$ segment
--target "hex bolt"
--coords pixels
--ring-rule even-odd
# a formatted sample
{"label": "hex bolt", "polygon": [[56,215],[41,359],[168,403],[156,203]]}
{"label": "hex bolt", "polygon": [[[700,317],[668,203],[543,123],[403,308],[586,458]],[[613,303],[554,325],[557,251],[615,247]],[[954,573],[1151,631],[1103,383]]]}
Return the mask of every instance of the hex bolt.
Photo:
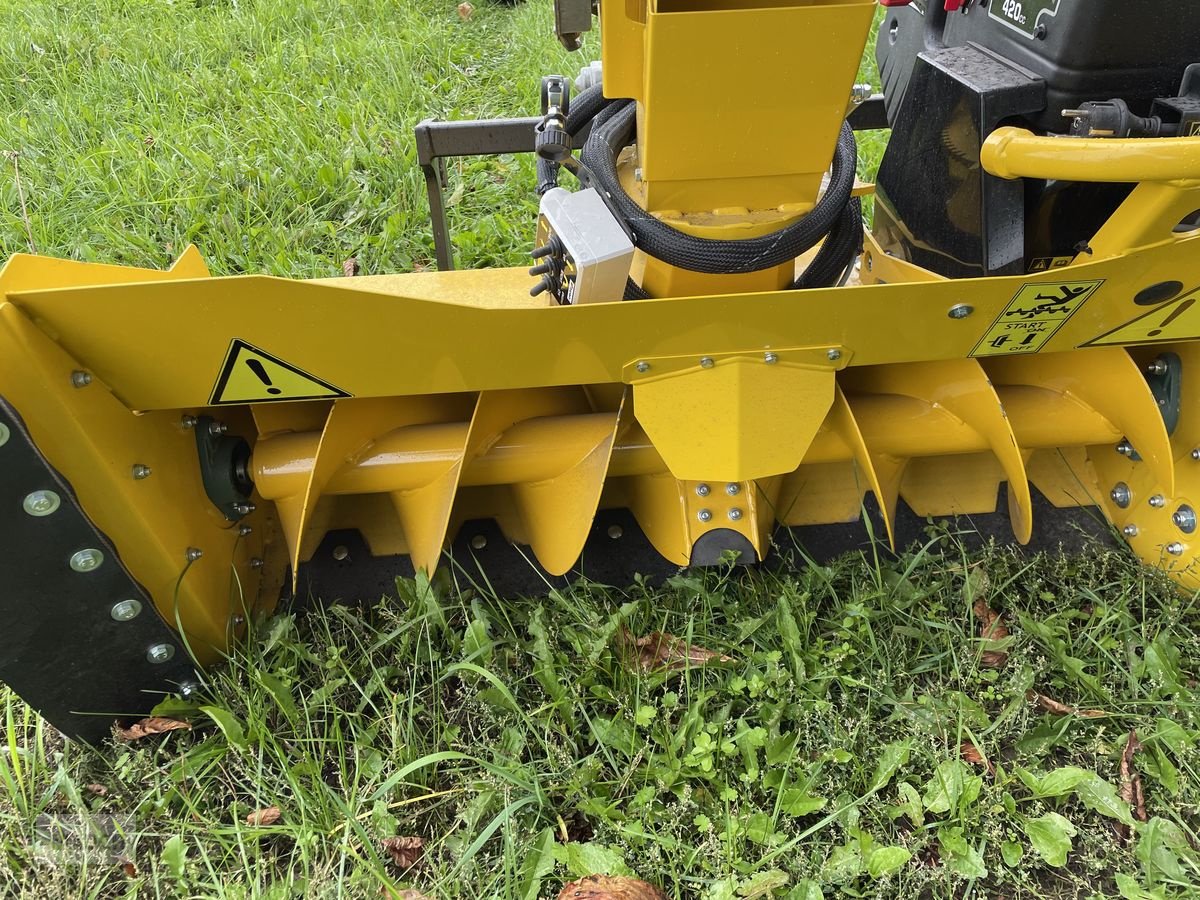
{"label": "hex bolt", "polygon": [[1123,535],[1127,538],[1133,538],[1137,536],[1139,532],[1138,527],[1132,523],[1125,526],[1122,530]]}
{"label": "hex bolt", "polygon": [[1120,482],[1113,487],[1110,493],[1110,497],[1114,504],[1121,508],[1125,508],[1129,506],[1132,498],[1132,494],[1127,484]]}
{"label": "hex bolt", "polygon": [[1124,440],[1115,446],[1116,452],[1127,457],[1132,457],[1134,451],[1132,446],[1128,440]]}
{"label": "hex bolt", "polygon": [[130,621],[138,616],[142,610],[142,606],[141,602],[135,599],[125,599],[114,604],[110,611],[111,618],[119,622],[125,622]]}
{"label": "hex bolt", "polygon": [[827,359],[836,362],[842,358],[842,351],[836,348],[832,348],[827,351]]}
{"label": "hex bolt", "polygon": [[1159,494],[1149,497],[1149,505],[1154,508],[1162,508],[1165,504],[1165,498]]}
{"label": "hex bolt", "polygon": [[195,428],[197,424],[197,418],[189,415],[185,415],[181,417],[180,426],[185,430],[190,430]]}
{"label": "hex bolt", "polygon": [[143,480],[149,477],[152,473],[151,467],[139,463],[132,466],[132,477],[136,480]]}
{"label": "hex bolt", "polygon": [[252,557],[249,562],[250,568],[254,570],[261,569],[264,565],[264,560],[258,557]]}
{"label": "hex bolt", "polygon": [[735,496],[739,494],[741,490],[741,486],[737,483],[728,483],[726,487],[726,493],[731,496]]}
{"label": "hex bolt", "polygon": [[643,360],[636,363],[635,367],[636,371],[643,374],[647,372],[651,369],[651,364]]}
{"label": "hex bolt", "polygon": [[146,655],[147,660],[154,664],[162,664],[171,660],[175,654],[175,646],[165,643],[152,644],[147,650]]}
{"label": "hex bolt", "polygon": [[59,495],[51,490],[37,490],[27,495],[23,501],[23,508],[26,513],[35,517],[44,517],[52,514],[60,508],[61,502]]}
{"label": "hex bolt", "polygon": [[200,559],[203,555],[203,551],[199,548],[193,547],[189,547],[185,552],[185,557],[188,562],[194,562]]}
{"label": "hex bolt", "polygon": [[255,504],[247,502],[245,503],[239,503],[234,505],[235,512],[240,515],[248,515],[252,513],[256,510]]}
{"label": "hex bolt", "polygon": [[209,431],[212,436],[219,436],[225,434],[228,429],[227,425],[223,423],[214,421],[209,426]]}
{"label": "hex bolt", "polygon": [[1191,534],[1196,530],[1197,524],[1197,515],[1194,509],[1187,505],[1182,505],[1172,514],[1172,521],[1180,530],[1187,534]]}
{"label": "hex bolt", "polygon": [[954,305],[949,309],[947,314],[950,319],[957,320],[964,319],[972,315],[974,311],[974,307],[968,304],[959,303]]}
{"label": "hex bolt", "polygon": [[74,370],[71,375],[71,382],[75,388],[82,388],[88,386],[92,381],[92,377],[89,372],[82,370]]}
{"label": "hex bolt", "polygon": [[1181,556],[1184,550],[1184,545],[1179,542],[1172,542],[1165,547],[1168,554],[1175,556]]}
{"label": "hex bolt", "polygon": [[253,531],[252,526],[248,525],[241,525],[238,530],[239,537],[244,537],[250,535]]}
{"label": "hex bolt", "polygon": [[706,356],[701,358],[699,362],[701,367],[707,369],[713,368],[716,362],[710,357]]}
{"label": "hex bolt", "polygon": [[764,362],[769,365],[776,364],[779,359],[778,355],[773,352],[769,351],[764,354]]}
{"label": "hex bolt", "polygon": [[4,446],[8,442],[11,433],[9,427],[1,422],[0,425],[0,447]]}
{"label": "hex bolt", "polygon": [[1163,375],[1167,373],[1168,369],[1167,363],[1161,358],[1157,358],[1146,366],[1146,372],[1151,375]]}
{"label": "hex bolt", "polygon": [[735,521],[742,519],[743,515],[743,511],[739,508],[731,508],[728,512],[728,516],[730,520]]}
{"label": "hex bolt", "polygon": [[75,552],[70,558],[69,563],[71,570],[82,573],[92,571],[100,567],[104,559],[104,555],[100,550],[92,548],[86,548]]}
{"label": "hex bolt", "polygon": [[698,496],[704,497],[709,495],[711,490],[710,486],[706,483],[701,483],[696,486],[695,491]]}
{"label": "hex bolt", "polygon": [[698,521],[708,523],[712,518],[712,512],[707,509],[702,509],[697,513]]}

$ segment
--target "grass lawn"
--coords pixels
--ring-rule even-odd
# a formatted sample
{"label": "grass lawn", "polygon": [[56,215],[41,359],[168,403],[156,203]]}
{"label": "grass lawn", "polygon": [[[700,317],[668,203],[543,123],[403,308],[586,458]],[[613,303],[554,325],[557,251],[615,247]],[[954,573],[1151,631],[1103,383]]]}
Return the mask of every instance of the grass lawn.
{"label": "grass lawn", "polygon": [[[591,873],[636,874],[678,899],[1199,897],[1200,629],[1196,603],[1121,552],[1102,549],[1071,559],[963,551],[954,535],[931,526],[928,545],[900,556],[850,556],[830,565],[683,574],[656,588],[586,586],[519,603],[448,591],[443,582],[404,582],[370,614],[340,607],[263,622],[243,653],[213,675],[209,700],[168,711],[191,716],[192,728],[93,750],[68,744],[1,688],[0,896],[303,898],[307,897],[554,898],[566,880]],[[0,160],[0,255],[21,251],[160,267],[194,241],[217,274],[261,271],[298,277],[337,275],[352,256],[365,274],[431,266],[433,251],[411,132],[418,119],[531,114],[543,72],[576,70],[583,60],[557,49],[548,0],[508,7],[479,0],[465,21],[452,3],[429,0],[84,0],[71,4],[0,1],[0,149],[16,153]],[[469,159],[451,168],[451,216],[462,266],[524,263],[537,208],[531,159]],[[115,822],[127,831],[115,859],[97,845],[66,855],[38,835],[39,823]],[[642,665],[637,638],[665,632],[719,656],[678,670]]]}

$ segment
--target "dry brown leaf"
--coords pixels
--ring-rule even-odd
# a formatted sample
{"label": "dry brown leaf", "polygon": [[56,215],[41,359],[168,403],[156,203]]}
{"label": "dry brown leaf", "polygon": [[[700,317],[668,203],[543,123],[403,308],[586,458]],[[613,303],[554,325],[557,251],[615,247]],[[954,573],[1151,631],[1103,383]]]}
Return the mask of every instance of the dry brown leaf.
{"label": "dry brown leaf", "polygon": [[665,895],[654,886],[634,878],[593,875],[565,885],[558,896],[558,900],[666,900]]}
{"label": "dry brown leaf", "polygon": [[347,277],[357,276],[359,273],[359,265],[356,257],[350,257],[344,261],[342,266],[343,274]]}
{"label": "dry brown leaf", "polygon": [[118,866],[127,878],[136,878],[138,874],[137,867],[131,859],[121,856],[117,862]]}
{"label": "dry brown leaf", "polygon": [[702,665],[713,661],[730,662],[731,657],[693,645],[689,645],[681,639],[668,633],[655,632],[640,638],[634,638],[626,629],[622,629],[620,636],[621,642],[633,658],[632,662],[643,671],[674,671]]}
{"label": "dry brown leaf", "polygon": [[[974,615],[981,621],[981,642],[998,642],[1008,637],[1009,633],[1001,615],[992,609],[985,599],[980,598],[975,601],[973,608]],[[981,655],[981,665],[990,668],[1002,668],[1007,661],[1008,653],[1002,650],[994,649],[984,649]]]}
{"label": "dry brown leaf", "polygon": [[457,8],[458,15],[462,21],[467,21],[473,15],[474,8],[470,2],[461,2]]}
{"label": "dry brown leaf", "polygon": [[281,811],[279,807],[275,806],[264,808],[252,812],[245,819],[247,826],[258,827],[262,827],[272,825],[278,822],[281,817]]}
{"label": "dry brown leaf", "polygon": [[1093,718],[1106,717],[1108,713],[1101,710],[1085,710],[1070,706],[1033,690],[1027,693],[1027,699],[1036,703],[1045,710],[1057,715],[1076,715],[1082,717]]}
{"label": "dry brown leaf", "polygon": [[94,795],[102,797],[108,795],[108,789],[104,786],[97,783],[88,784],[86,788],[88,792]]}
{"label": "dry brown leaf", "polygon": [[984,758],[980,750],[971,741],[963,741],[960,745],[960,755],[963,760],[969,763],[986,769],[993,777],[995,773],[994,765],[988,760]]}
{"label": "dry brown leaf", "polygon": [[1122,754],[1120,766],[1120,797],[1133,808],[1134,816],[1141,822],[1148,822],[1148,816],[1145,806],[1143,783],[1140,775],[1133,766],[1133,756],[1143,748],[1137,737],[1135,730],[1131,730],[1128,736],[1127,742]]}
{"label": "dry brown leaf", "polygon": [[121,741],[134,741],[151,735],[160,734],[176,730],[190,730],[192,726],[188,722],[162,717],[148,717],[137,722],[128,728],[116,728],[116,738]]}
{"label": "dry brown leaf", "polygon": [[408,869],[417,863],[422,857],[424,850],[423,838],[412,836],[399,836],[385,839],[381,841],[381,846],[388,854],[395,865],[402,869]]}

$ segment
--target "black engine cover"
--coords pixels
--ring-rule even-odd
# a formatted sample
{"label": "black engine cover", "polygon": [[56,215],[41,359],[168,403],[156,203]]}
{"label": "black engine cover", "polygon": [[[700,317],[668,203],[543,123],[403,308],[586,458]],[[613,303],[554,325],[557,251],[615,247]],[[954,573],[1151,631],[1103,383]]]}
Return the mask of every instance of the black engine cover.
{"label": "black engine cover", "polygon": [[890,9],[880,28],[876,52],[892,122],[903,101],[915,58],[920,51],[974,43],[1024,68],[1046,81],[1047,91],[1045,109],[1026,117],[1026,125],[1040,131],[1066,133],[1070,123],[1060,113],[1085,101],[1123,98],[1139,116],[1147,114],[1154,99],[1175,94],[1187,65],[1200,60],[1200,3],[1190,0],[966,0],[958,13],[946,13],[941,0],[928,0]]}

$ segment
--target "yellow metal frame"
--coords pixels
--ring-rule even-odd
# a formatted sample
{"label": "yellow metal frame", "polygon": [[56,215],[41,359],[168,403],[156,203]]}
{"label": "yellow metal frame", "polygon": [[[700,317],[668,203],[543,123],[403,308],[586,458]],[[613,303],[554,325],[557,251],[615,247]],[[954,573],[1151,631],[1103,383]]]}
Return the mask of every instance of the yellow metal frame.
{"label": "yellow metal frame", "polygon": [[[716,278],[679,277],[670,283],[696,295],[561,308],[530,297],[523,268],[294,281],[258,276],[211,279],[193,249],[166,273],[16,255],[0,272],[0,392],[20,411],[40,449],[77,491],[82,505],[203,662],[219,657],[249,614],[270,608],[289,569],[294,574],[331,528],[357,527],[376,553],[408,553],[419,568],[435,570],[448,537],[468,520],[490,516],[554,575],[571,569],[598,508],[628,507],[662,556],[686,565],[698,540],[718,530],[734,532],[765,557],[774,526],[854,520],[868,490],[879,500],[889,537],[900,500],[927,515],[992,511],[1005,482],[1016,539],[1032,534],[1032,484],[1058,506],[1099,504],[1141,557],[1194,589],[1200,543],[1175,522],[1179,508],[1200,503],[1200,413],[1188,405],[1171,435],[1141,370],[1161,351],[1181,357],[1187,397],[1200,373],[1200,231],[1179,229],[1200,207],[1196,140],[1051,141],[1004,129],[986,143],[982,163],[999,176],[1067,177],[1142,182],[1076,260],[1051,274],[951,281],[884,254],[868,236],[856,285],[795,293]],[[651,146],[662,122],[681,128],[670,108],[689,86],[669,69],[672,28],[719,34],[734,17],[709,0],[605,3],[605,35],[620,35],[640,52],[622,54],[605,42],[605,77],[611,93],[642,98],[647,206],[664,201],[729,219],[690,228],[735,232],[801,211],[815,189],[806,179],[827,166],[852,71],[836,67],[824,106],[803,113],[822,124],[813,151],[790,169],[747,170],[733,147],[714,142],[706,158],[659,162]],[[239,525],[227,522],[205,498],[188,421],[212,414],[252,442],[257,510]],[[211,407],[234,340],[349,396],[290,402],[267,393],[245,405]],[[849,36],[864,34],[868,0],[812,3],[767,2],[742,16],[761,25],[777,16],[833,17]],[[713,209],[733,184],[748,190],[741,212]],[[743,78],[716,100],[729,107],[745,100]],[[774,178],[788,196],[755,193]],[[833,56],[859,52],[848,36]],[[149,466],[150,478],[132,478],[134,465]],[[737,71],[734,58],[713,71]],[[1112,499],[1119,484],[1130,501]]]}

